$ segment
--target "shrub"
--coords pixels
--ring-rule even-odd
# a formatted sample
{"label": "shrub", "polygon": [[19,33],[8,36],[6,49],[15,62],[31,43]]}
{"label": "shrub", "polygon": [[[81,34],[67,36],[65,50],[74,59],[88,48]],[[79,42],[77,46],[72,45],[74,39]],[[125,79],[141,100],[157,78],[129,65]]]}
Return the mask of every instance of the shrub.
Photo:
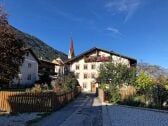
{"label": "shrub", "polygon": [[67,91],[75,89],[75,87],[79,85],[79,84],[77,80],[75,75],[73,74],[75,73],[69,73],[66,75],[60,76],[55,80],[51,82],[51,84],[53,88],[54,91],[56,92],[63,91]]}
{"label": "shrub", "polygon": [[34,87],[32,87],[30,91],[35,93],[39,93],[42,92],[42,89],[40,85],[39,84],[35,84]]}
{"label": "shrub", "polygon": [[109,102],[113,103],[117,103],[120,99],[119,91],[117,87],[112,85],[111,85],[108,91],[109,97],[108,95],[109,99]]}

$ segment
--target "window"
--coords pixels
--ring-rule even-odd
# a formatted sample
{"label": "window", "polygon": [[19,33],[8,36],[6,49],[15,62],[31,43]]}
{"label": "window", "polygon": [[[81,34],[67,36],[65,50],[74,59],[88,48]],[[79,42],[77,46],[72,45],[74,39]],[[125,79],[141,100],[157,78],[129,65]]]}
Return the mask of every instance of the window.
{"label": "window", "polygon": [[87,88],[87,83],[85,81],[83,84],[83,88]]}
{"label": "window", "polygon": [[80,67],[78,66],[80,65],[76,65],[76,70],[79,70]]}
{"label": "window", "polygon": [[95,69],[96,67],[95,63],[94,65],[93,63],[91,66],[91,69]]}
{"label": "window", "polygon": [[27,80],[31,80],[31,74],[28,74],[27,79]]}
{"label": "window", "polygon": [[95,73],[92,73],[91,76],[91,78],[95,78]]}
{"label": "window", "polygon": [[76,73],[76,78],[79,79],[79,73]]}
{"label": "window", "polygon": [[86,74],[84,74],[84,79],[87,79],[88,77],[88,75]]}
{"label": "window", "polygon": [[28,68],[31,68],[31,63],[28,63]]}
{"label": "window", "polygon": [[88,68],[86,63],[84,66],[84,69],[87,69]]}

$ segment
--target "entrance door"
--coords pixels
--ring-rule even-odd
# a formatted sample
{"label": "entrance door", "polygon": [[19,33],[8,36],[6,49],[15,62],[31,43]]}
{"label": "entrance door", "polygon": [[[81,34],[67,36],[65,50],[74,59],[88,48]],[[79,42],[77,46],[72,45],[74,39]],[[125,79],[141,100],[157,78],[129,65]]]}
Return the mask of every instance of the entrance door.
{"label": "entrance door", "polygon": [[91,92],[97,93],[96,92],[96,85],[97,84],[93,83],[91,85]]}

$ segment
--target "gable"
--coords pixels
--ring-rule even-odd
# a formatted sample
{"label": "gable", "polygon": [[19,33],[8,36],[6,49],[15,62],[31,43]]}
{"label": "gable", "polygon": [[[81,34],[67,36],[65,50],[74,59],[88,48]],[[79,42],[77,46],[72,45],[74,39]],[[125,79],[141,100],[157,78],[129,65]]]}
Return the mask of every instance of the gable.
{"label": "gable", "polygon": [[[112,55],[112,59],[114,55],[114,59],[118,59],[115,57],[117,57],[123,60],[129,60],[130,63],[132,64],[136,64],[137,61],[134,59],[120,54],[110,51],[109,51],[102,49],[97,48],[93,48],[89,50],[84,52],[84,53],[81,54],[70,60],[66,62],[66,64],[70,64],[74,62],[76,62],[83,58],[91,56],[95,56],[104,57],[106,61],[106,57],[108,61],[108,57],[111,57]],[[125,62],[127,61],[123,61]]]}

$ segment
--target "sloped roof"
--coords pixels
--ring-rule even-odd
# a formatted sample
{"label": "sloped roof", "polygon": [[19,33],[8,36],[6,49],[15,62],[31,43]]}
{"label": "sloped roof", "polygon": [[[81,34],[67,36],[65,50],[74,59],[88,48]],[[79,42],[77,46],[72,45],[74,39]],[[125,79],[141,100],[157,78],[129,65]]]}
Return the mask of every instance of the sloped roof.
{"label": "sloped roof", "polygon": [[37,57],[34,52],[33,52],[31,48],[27,48],[23,50],[28,51],[29,51],[37,61],[39,63],[40,63],[39,59]]}
{"label": "sloped roof", "polygon": [[100,48],[94,47],[86,51],[75,57],[71,59],[64,63],[67,64],[68,64],[77,60],[83,57],[84,56],[89,54],[97,50],[101,51],[114,55],[124,58],[125,58],[133,62],[133,63],[137,63],[137,60],[133,58],[120,54],[113,51],[108,51]]}

